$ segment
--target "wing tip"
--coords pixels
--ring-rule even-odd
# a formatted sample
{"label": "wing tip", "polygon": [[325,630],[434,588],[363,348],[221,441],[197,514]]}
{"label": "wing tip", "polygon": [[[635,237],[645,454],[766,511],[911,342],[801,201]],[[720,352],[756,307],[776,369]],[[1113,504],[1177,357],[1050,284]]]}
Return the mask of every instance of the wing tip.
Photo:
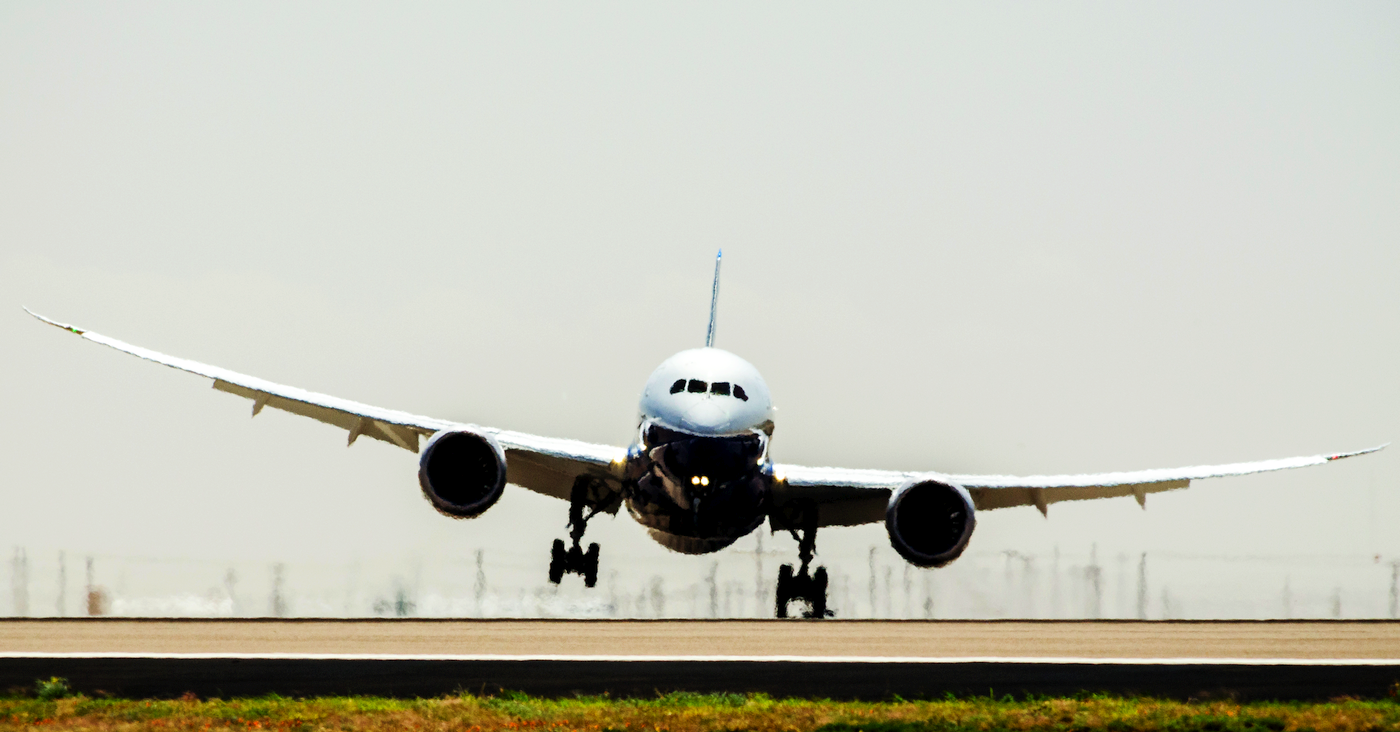
{"label": "wing tip", "polygon": [[1326,461],[1331,461],[1377,452],[1392,444],[1388,442],[1377,446],[1354,451],[1334,454],[1326,457]]}
{"label": "wing tip", "polygon": [[76,334],[81,336],[87,332],[74,326],[56,321],[43,316],[31,310],[26,306],[22,306],[22,309],[31,316],[45,323]]}

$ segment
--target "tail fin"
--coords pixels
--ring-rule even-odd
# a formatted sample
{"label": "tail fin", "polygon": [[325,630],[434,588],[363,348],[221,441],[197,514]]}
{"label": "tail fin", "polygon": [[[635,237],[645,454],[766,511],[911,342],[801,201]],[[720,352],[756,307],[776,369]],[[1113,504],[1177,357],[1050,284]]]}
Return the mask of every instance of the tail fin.
{"label": "tail fin", "polygon": [[713,347],[715,335],[716,325],[717,302],[719,293],[720,273],[720,268],[722,257],[722,248],[717,254],[712,293],[712,302],[711,302],[709,323],[705,346],[707,347]]}

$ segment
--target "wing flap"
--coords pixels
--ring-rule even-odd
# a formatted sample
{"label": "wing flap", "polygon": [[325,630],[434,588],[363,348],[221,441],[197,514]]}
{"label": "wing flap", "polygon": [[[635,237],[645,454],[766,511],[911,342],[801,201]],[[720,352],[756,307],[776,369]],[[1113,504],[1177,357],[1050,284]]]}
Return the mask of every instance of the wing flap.
{"label": "wing flap", "polygon": [[811,468],[789,465],[774,465],[773,502],[777,507],[793,501],[809,502],[817,508],[817,527],[852,526],[882,521],[892,491],[908,479],[906,474],[892,471],[850,470],[831,468]]}
{"label": "wing flap", "polygon": [[1133,496],[1144,507],[1146,494],[1189,487],[1189,480],[1175,480],[1152,483],[1126,484],[1106,486],[1081,486],[1044,488],[1038,487],[968,488],[977,510],[987,510],[1020,506],[1035,506],[1043,512],[1049,504],[1070,501]]}
{"label": "wing flap", "polygon": [[346,430],[351,444],[360,437],[368,437],[418,453],[421,439],[444,429],[468,429],[489,434],[496,438],[507,453],[508,480],[527,489],[566,499],[576,478],[585,474],[606,479],[612,477],[612,467],[626,456],[626,451],[621,448],[470,425],[381,408],[272,382],[218,367],[160,353],[43,317],[25,308],[28,313],[41,321],[78,335],[85,339],[161,365],[213,379],[214,389],[251,400],[253,416],[269,407],[312,419]]}
{"label": "wing flap", "polygon": [[876,495],[867,496],[818,504],[818,527],[855,526],[884,521],[889,499],[889,492],[876,492]]}
{"label": "wing flap", "polygon": [[346,430],[351,444],[359,437],[364,436],[391,444],[418,454],[420,434],[429,436],[433,433],[425,429],[376,420],[365,416],[332,408],[309,402],[290,399],[285,397],[256,390],[219,379],[214,379],[213,389],[252,400],[255,417],[265,406],[319,421]]}
{"label": "wing flap", "polygon": [[976,510],[989,510],[1032,505],[1045,514],[1050,503],[1132,496],[1144,507],[1147,494],[1187,488],[1192,480],[1243,475],[1312,466],[1381,450],[1389,443],[1356,451],[1222,465],[1093,474],[1016,476],[1000,475],[968,475],[775,465],[774,474],[782,489],[775,489],[775,497],[785,501],[806,499],[819,505],[820,525],[852,525],[883,520],[883,510],[873,508],[901,486],[913,481],[931,480],[964,486],[972,496]]}
{"label": "wing flap", "polygon": [[533,491],[565,500],[569,500],[576,480],[582,475],[588,475],[604,480],[616,490],[620,490],[620,482],[605,466],[583,463],[575,459],[542,453],[506,448],[508,482],[524,487]]}

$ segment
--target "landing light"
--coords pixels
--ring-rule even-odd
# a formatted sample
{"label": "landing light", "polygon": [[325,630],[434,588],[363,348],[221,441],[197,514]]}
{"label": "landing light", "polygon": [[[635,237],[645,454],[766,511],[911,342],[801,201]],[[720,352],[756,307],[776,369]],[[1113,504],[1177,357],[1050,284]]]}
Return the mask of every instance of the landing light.
{"label": "landing light", "polygon": [[691,480],[692,485],[708,486],[710,482],[707,476],[693,476]]}

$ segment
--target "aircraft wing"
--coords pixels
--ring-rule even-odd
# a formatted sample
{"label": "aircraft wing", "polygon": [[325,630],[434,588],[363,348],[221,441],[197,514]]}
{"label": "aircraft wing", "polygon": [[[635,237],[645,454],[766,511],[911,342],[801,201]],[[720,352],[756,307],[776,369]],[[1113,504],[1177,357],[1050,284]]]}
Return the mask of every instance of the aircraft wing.
{"label": "aircraft wing", "polygon": [[966,475],[774,465],[776,500],[806,499],[817,503],[820,526],[854,525],[882,521],[891,492],[910,481],[933,480],[961,486],[968,490],[978,511],[1019,506],[1034,506],[1046,515],[1049,504],[1066,501],[1132,496],[1145,508],[1146,494],[1184,488],[1193,480],[1241,475],[1310,466],[1380,450],[1387,445],[1350,452],[1221,465],[1094,474],[1017,476],[995,475]]}
{"label": "aircraft wing", "polygon": [[613,463],[627,455],[624,448],[546,437],[443,420],[373,406],[271,382],[218,367],[163,354],[43,317],[25,308],[35,318],[91,341],[143,359],[213,379],[213,388],[252,400],[252,416],[268,407],[308,417],[347,430],[350,445],[361,436],[386,442],[414,453],[419,451],[420,439],[445,429],[464,428],[492,435],[506,453],[508,482],[548,495],[568,499],[575,478],[586,473],[611,480]]}

